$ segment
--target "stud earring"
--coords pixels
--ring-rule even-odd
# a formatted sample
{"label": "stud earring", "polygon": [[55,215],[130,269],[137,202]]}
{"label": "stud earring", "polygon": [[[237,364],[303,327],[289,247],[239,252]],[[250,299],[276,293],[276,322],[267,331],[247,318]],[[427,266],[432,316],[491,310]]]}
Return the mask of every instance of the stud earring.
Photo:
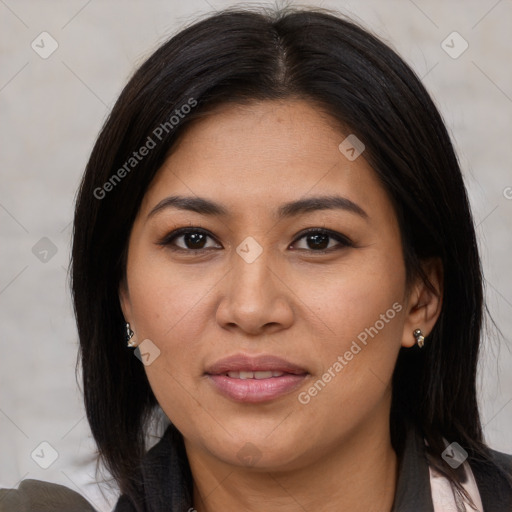
{"label": "stud earring", "polygon": [[413,332],[413,336],[414,336],[419,347],[422,348],[424,345],[424,339],[425,339],[421,330],[419,329],[415,329]]}
{"label": "stud earring", "polygon": [[134,332],[131,330],[130,325],[129,323],[126,323],[126,336],[127,346],[131,348],[135,347],[136,345],[135,341],[133,340],[132,339],[134,335]]}

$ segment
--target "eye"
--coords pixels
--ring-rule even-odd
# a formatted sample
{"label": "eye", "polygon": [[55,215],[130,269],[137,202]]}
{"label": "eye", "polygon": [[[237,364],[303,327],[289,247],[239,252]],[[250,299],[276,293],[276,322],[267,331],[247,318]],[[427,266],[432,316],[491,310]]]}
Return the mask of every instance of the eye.
{"label": "eye", "polygon": [[[198,251],[207,250],[213,248],[206,245],[206,240],[209,238],[213,239],[213,237],[207,232],[201,229],[195,228],[180,228],[168,234],[158,242],[158,245],[167,246],[171,246],[172,250],[191,252],[192,251]],[[176,241],[182,239],[182,245],[176,244]]]}
{"label": "eye", "polygon": [[[219,245],[207,246],[207,239],[215,239],[206,231],[199,228],[192,228],[188,227],[175,230],[164,236],[157,244],[163,246],[169,247],[173,250],[187,252],[198,252],[216,248],[223,248]],[[353,242],[347,237],[339,233],[324,229],[312,228],[301,233],[292,244],[291,246],[304,239],[307,246],[297,249],[322,254],[329,253],[344,247],[354,247]],[[336,240],[337,244],[331,245],[332,240]],[[176,242],[181,239],[181,244]]]}
{"label": "eye", "polygon": [[[302,233],[296,240],[294,244],[303,239],[305,240],[307,247],[303,248],[299,248],[299,250],[308,250],[316,253],[323,254],[332,252],[333,250],[337,250],[343,247],[354,247],[353,242],[347,237],[339,233],[324,229],[312,228]],[[330,246],[332,239],[339,243]]]}

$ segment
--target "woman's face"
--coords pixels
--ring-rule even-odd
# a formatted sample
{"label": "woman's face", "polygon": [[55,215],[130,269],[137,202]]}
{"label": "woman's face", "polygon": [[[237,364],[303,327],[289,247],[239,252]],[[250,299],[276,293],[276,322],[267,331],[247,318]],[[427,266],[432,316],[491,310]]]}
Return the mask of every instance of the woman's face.
{"label": "woman's face", "polygon": [[[364,157],[346,139],[314,106],[302,100],[279,102],[261,102],[246,106],[224,106],[191,126],[157,174],[145,196],[130,236],[126,283],[120,289],[122,307],[140,345],[150,386],[163,410],[185,437],[187,448],[232,465],[255,465],[267,469],[298,467],[341,449],[363,432],[387,431],[391,396],[390,381],[400,346],[414,344],[413,328],[425,328],[413,303],[420,295],[407,292],[399,226],[391,202]],[[170,235],[179,228],[189,228],[189,234]],[[180,196],[181,202],[166,199]]]}

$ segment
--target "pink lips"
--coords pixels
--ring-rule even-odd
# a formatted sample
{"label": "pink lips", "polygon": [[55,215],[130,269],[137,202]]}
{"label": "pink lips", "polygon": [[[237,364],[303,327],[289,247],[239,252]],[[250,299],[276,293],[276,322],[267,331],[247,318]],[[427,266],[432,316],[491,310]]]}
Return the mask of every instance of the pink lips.
{"label": "pink lips", "polygon": [[307,370],[275,356],[265,355],[255,357],[239,354],[221,360],[206,369],[206,374],[209,380],[220,393],[236,401],[254,403],[262,402],[271,400],[290,392],[300,386],[308,374]]}

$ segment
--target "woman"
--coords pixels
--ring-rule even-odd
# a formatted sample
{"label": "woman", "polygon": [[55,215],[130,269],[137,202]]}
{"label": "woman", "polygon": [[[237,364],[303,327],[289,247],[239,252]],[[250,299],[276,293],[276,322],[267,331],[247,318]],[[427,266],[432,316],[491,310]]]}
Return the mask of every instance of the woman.
{"label": "woman", "polygon": [[[80,340],[87,416],[102,458],[122,492],[114,511],[339,510],[393,512],[456,510],[512,511],[512,457],[492,451],[483,440],[475,386],[483,307],[482,279],[474,226],[459,166],[442,119],[418,78],[392,50],[363,29],[324,10],[284,10],[271,13],[230,9],[195,23],[161,46],[139,69],[122,92],[93,149],[78,195],[75,218],[72,269],[74,302]],[[147,453],[151,424],[160,408],[170,422],[161,440]],[[32,482],[11,499],[29,495]],[[54,505],[53,510],[70,510],[70,505]]]}

